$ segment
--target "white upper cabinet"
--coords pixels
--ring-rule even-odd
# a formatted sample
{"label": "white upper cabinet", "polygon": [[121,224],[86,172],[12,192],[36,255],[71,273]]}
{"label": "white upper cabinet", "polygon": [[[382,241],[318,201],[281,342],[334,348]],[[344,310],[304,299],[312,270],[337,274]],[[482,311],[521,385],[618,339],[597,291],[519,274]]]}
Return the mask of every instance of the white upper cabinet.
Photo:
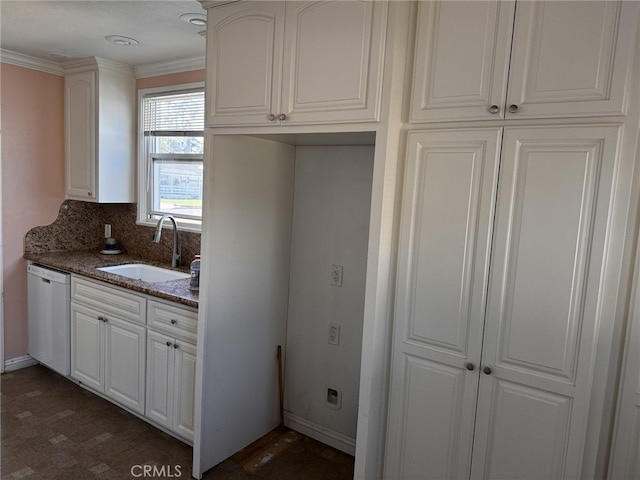
{"label": "white upper cabinet", "polygon": [[267,116],[279,110],[281,69],[284,26],[284,2],[264,2],[259,4],[247,4],[237,3],[209,10],[208,15],[207,46],[207,70],[206,113],[207,123],[213,125],[232,125],[268,122]]}
{"label": "white upper cabinet", "polygon": [[463,2],[420,2],[419,6],[410,118],[412,122],[514,118],[554,118],[625,114],[639,2],[583,1],[497,2],[490,0]]}
{"label": "white upper cabinet", "polygon": [[415,122],[462,119],[491,118],[499,114],[492,115],[488,110],[491,105],[503,105],[506,93],[510,44],[513,24],[514,2],[477,1],[463,2],[444,2],[420,2],[416,38],[416,51],[412,92],[411,121]]}
{"label": "white upper cabinet", "polygon": [[134,169],[134,81],[131,68],[105,59],[89,58],[65,63],[65,105],[66,195],[71,199],[105,203],[129,203],[134,201],[133,175]]}
{"label": "white upper cabinet", "polygon": [[208,9],[207,54],[207,125],[214,126],[286,124],[316,124],[378,120],[381,88],[387,6],[385,2],[242,2]]}

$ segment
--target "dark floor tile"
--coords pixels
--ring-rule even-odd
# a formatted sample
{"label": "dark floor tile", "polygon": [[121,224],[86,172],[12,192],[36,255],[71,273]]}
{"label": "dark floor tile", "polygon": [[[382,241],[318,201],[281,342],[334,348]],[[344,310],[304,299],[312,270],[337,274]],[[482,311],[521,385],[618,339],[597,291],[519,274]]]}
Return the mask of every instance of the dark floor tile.
{"label": "dark floor tile", "polygon": [[[0,375],[0,399],[2,403],[0,417],[0,479],[22,478],[30,480],[131,480],[141,473],[144,466],[157,469],[153,473],[172,473],[172,478],[191,479],[192,448],[118,407],[42,366],[36,366]],[[203,480],[345,480],[353,478],[353,457],[347,455],[301,435],[284,447],[276,443],[282,440],[283,432],[274,432],[238,454],[205,473]],[[261,466],[249,469],[249,464],[256,459],[268,458]]]}

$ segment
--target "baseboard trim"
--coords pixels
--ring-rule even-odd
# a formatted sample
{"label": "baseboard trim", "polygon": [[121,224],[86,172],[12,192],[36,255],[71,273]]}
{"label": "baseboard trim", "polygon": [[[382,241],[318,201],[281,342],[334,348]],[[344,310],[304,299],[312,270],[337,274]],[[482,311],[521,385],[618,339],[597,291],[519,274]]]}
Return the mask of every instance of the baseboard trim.
{"label": "baseboard trim", "polygon": [[9,372],[28,367],[39,364],[39,362],[35,359],[28,355],[23,355],[25,356],[16,357],[12,359],[6,360],[4,364],[4,371]]}
{"label": "baseboard trim", "polygon": [[355,439],[351,438],[322,426],[318,425],[293,413],[284,411],[284,422],[286,426],[307,436],[339,450],[353,456],[355,455]]}

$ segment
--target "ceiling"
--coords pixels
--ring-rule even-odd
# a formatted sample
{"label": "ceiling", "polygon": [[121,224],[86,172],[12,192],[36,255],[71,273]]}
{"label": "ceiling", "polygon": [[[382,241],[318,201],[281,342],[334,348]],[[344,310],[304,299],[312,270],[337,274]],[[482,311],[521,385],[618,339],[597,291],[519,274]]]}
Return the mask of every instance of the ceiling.
{"label": "ceiling", "polygon": [[[110,0],[68,1],[46,0],[42,1],[22,0],[0,0],[0,47],[4,50],[59,64],[69,60],[93,56],[119,61],[135,67],[145,65],[185,60],[205,56],[205,37],[201,33],[207,27],[194,25],[180,19],[181,15],[188,14],[206,15],[199,2],[194,0]],[[136,46],[118,45],[108,41],[104,38],[111,35],[130,37],[140,42]]]}

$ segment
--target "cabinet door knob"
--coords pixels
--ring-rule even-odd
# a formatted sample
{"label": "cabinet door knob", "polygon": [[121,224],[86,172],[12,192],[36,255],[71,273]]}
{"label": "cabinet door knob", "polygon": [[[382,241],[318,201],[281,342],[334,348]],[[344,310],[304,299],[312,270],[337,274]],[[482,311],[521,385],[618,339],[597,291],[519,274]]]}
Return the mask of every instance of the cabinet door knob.
{"label": "cabinet door knob", "polygon": [[98,316],[97,319],[102,322],[104,321],[104,317],[100,316]]}
{"label": "cabinet door knob", "polygon": [[179,345],[177,344],[173,344],[174,349],[178,349],[179,347]]}
{"label": "cabinet door knob", "polygon": [[473,371],[475,369],[475,365],[471,362],[469,362],[465,364],[466,369],[470,371]]}
{"label": "cabinet door knob", "polygon": [[107,323],[108,322],[108,318],[107,317],[103,317],[103,322]]}
{"label": "cabinet door knob", "polygon": [[487,375],[490,375],[492,373],[492,369],[488,366],[486,366],[483,368],[483,372]]}
{"label": "cabinet door knob", "polygon": [[171,318],[170,323],[174,325],[177,324],[177,320],[176,319],[172,319]]}
{"label": "cabinet door knob", "polygon": [[169,348],[172,344],[171,341],[167,341],[166,344]]}
{"label": "cabinet door knob", "polygon": [[517,113],[518,109],[518,106],[515,104],[513,104],[508,107],[508,111],[511,113]]}
{"label": "cabinet door knob", "polygon": [[272,113],[270,114],[269,114],[267,118],[268,118],[268,120],[272,122],[276,120],[276,116]]}
{"label": "cabinet door knob", "polygon": [[488,110],[491,114],[495,114],[499,113],[500,109],[497,105],[491,105]]}
{"label": "cabinet door knob", "polygon": [[283,113],[280,113],[278,117],[280,121],[285,121],[287,119],[287,115]]}

